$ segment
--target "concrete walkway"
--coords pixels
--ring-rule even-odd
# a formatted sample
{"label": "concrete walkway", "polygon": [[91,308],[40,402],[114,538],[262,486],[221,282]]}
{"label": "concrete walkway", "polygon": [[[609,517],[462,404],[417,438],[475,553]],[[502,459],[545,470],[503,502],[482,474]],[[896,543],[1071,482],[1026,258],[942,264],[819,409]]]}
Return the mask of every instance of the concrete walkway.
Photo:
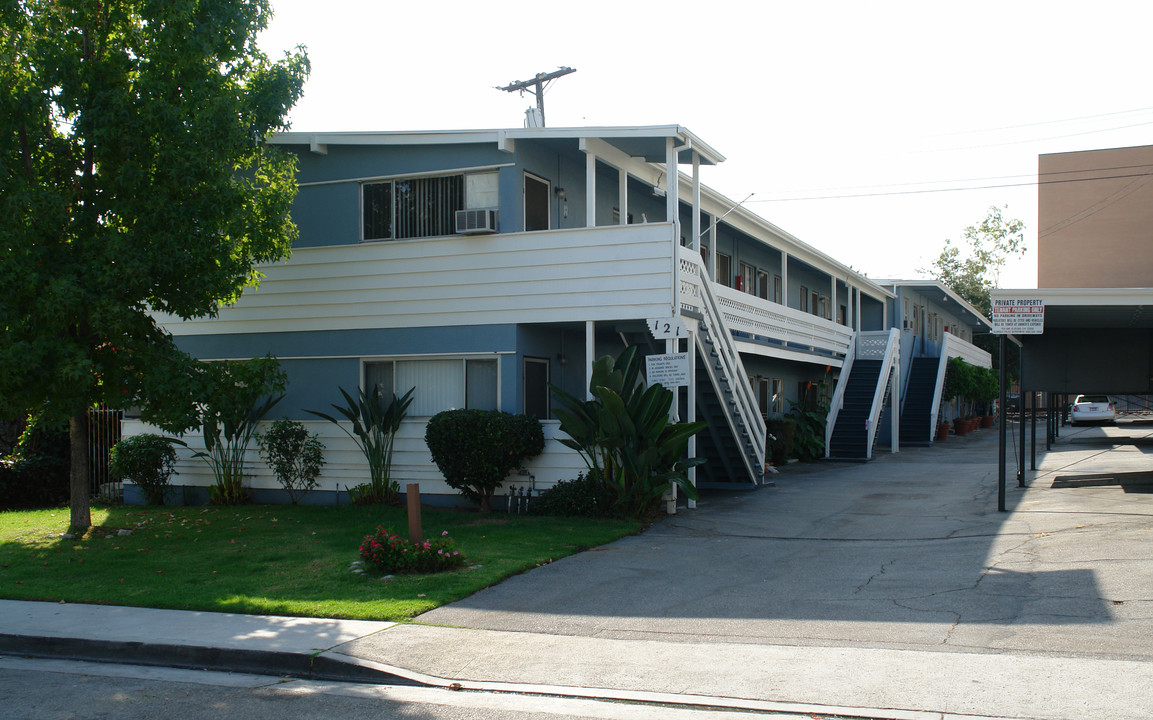
{"label": "concrete walkway", "polygon": [[886,718],[1000,717],[1057,720],[1149,718],[1153,707],[1153,499],[1141,484],[1090,484],[1083,478],[1053,489],[1055,478],[1146,471],[1153,442],[1153,426],[1124,425],[1106,428],[1066,428],[1052,453],[1040,452],[1026,489],[1016,488],[1014,459],[1009,458],[1009,513],[996,513],[996,432],[991,430],[855,465],[791,465],[777,476],[777,488],[703,498],[697,511],[684,511],[637,536],[544,566],[403,625],[0,601],[0,653],[74,657],[382,682],[405,682],[783,712]]}

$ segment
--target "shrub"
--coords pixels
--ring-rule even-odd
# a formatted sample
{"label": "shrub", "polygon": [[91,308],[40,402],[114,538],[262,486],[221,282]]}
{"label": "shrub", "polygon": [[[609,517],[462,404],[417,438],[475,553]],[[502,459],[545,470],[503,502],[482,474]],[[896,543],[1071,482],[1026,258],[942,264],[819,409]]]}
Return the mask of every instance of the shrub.
{"label": "shrub", "polygon": [[67,427],[59,427],[32,417],[24,428],[14,449],[9,455],[0,460],[0,510],[23,508],[54,507],[68,503],[70,496],[70,443]]}
{"label": "shrub", "polygon": [[583,472],[574,480],[562,480],[546,490],[529,504],[529,512],[534,515],[568,517],[602,517],[610,514],[614,500],[602,483],[597,480],[591,473],[587,477]]}
{"label": "shrub", "polygon": [[282,419],[273,423],[268,431],[257,438],[263,456],[284,489],[288,492],[291,503],[295,505],[306,493],[317,485],[317,479],[325,462],[323,452],[324,446],[316,434],[310,434],[301,422]]}
{"label": "shrub", "polygon": [[337,412],[351,423],[351,431],[343,426],[336,417],[317,411],[305,411],[337,425],[356,442],[368,462],[370,474],[370,484],[349,488],[350,499],[356,504],[384,503],[399,504],[400,498],[399,483],[391,477],[391,469],[395,436],[407,414],[415,387],[398,398],[394,393],[386,398],[377,384],[368,396],[360,388],[355,398],[342,388],[338,388],[347,403],[343,406],[331,405]]}
{"label": "shrub", "polygon": [[794,422],[794,448],[799,459],[808,462],[824,457],[826,425],[830,405],[826,385],[823,381],[818,384],[818,391],[815,402],[811,404],[804,399],[798,403],[790,402],[788,418]]}
{"label": "shrub", "polygon": [[432,573],[455,569],[464,566],[465,558],[459,551],[455,550],[453,541],[445,530],[440,537],[415,544],[388,529],[378,526],[375,531],[365,537],[359,548],[360,555],[366,561],[386,573]]}
{"label": "shrub", "polygon": [[646,386],[640,374],[643,363],[634,345],[625,349],[617,359],[606,356],[594,362],[589,387],[593,400],[582,400],[554,385],[550,385],[560,408],[554,411],[562,429],[569,437],[560,441],[580,453],[593,477],[601,481],[612,495],[614,508],[635,517],[642,517],[652,511],[664,493],[674,485],[682,489],[689,498],[697,498],[696,488],[688,481],[687,470],[702,463],[704,459],[687,457],[688,438],[708,426],[705,422],[671,422],[669,416],[674,394],[659,384]]}
{"label": "shrub", "polygon": [[244,460],[249,444],[254,437],[259,423],[275,404],[283,398],[283,394],[271,395],[284,390],[287,380],[275,358],[267,357],[238,362],[227,361],[209,365],[216,377],[203,408],[202,428],[205,450],[194,453],[192,457],[203,458],[213,473],[214,483],[210,488],[210,503],[222,505],[237,505],[247,501],[248,493],[244,486]]}
{"label": "shrub", "polygon": [[109,464],[109,472],[115,477],[129,480],[138,485],[145,494],[146,502],[151,505],[164,505],[165,493],[174,470],[176,455],[171,439],[149,434],[144,434],[121,439],[110,451]]}
{"label": "shrub", "polygon": [[771,418],[766,421],[768,439],[766,443],[769,456],[773,465],[780,466],[786,465],[788,460],[792,455],[794,450],[796,430],[796,422],[788,418]]}
{"label": "shrub", "polygon": [[540,454],[544,447],[543,431],[539,421],[532,417],[493,411],[463,409],[441,412],[431,418],[426,428],[425,439],[433,459],[449,484],[485,512],[491,510],[491,496],[512,471],[521,467],[524,461]]}

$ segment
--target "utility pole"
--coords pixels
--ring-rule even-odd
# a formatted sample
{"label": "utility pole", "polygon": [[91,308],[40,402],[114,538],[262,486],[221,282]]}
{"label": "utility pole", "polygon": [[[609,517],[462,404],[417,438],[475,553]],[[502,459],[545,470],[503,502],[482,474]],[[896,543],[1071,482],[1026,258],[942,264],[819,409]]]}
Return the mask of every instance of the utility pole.
{"label": "utility pole", "polygon": [[515,81],[504,87],[497,86],[496,89],[509,92],[518,91],[522,93],[526,91],[535,95],[537,108],[540,115],[541,126],[545,126],[544,101],[544,91],[548,83],[558,78],[576,71],[575,69],[567,67],[561,67],[557,70],[549,73],[537,73],[532,79],[521,81]]}

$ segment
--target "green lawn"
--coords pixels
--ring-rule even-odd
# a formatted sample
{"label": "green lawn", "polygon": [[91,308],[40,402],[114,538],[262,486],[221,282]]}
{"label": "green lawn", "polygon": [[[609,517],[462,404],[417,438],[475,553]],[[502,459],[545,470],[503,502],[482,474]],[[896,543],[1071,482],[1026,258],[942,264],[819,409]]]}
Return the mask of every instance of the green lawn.
{"label": "green lawn", "polygon": [[81,539],[61,539],[68,526],[68,509],[0,512],[0,598],[90,603],[208,611],[401,621],[468,595],[525,570],[638,531],[641,524],[630,521],[551,518],[424,509],[424,537],[439,536],[445,529],[468,560],[468,569],[431,575],[382,577],[374,568],[357,575],[350,570],[362,538],[379,524],[408,537],[404,508],[360,507],[252,506],[232,507],[122,507],[92,508],[93,528]]}

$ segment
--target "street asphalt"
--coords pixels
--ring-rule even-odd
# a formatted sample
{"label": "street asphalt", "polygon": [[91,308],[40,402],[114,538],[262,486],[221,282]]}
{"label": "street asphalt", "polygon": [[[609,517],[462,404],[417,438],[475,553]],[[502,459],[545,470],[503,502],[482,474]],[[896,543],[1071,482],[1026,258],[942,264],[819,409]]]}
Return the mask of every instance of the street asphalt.
{"label": "street asphalt", "polygon": [[642,533],[541,567],[404,624],[240,615],[0,600],[0,654],[217,669],[368,682],[401,683],[760,711],[870,718],[1000,718],[1145,720],[1153,715],[1153,484],[1148,453],[1153,447],[1153,425],[1123,424],[1107,427],[1065,428],[1051,451],[1045,452],[1042,428],[1036,470],[1026,469],[1027,488],[1018,488],[1012,443],[1008,463],[1007,512],[997,512],[997,429],[891,454],[883,448],[866,464],[792,464],[775,476],[776,488],[704,495],[696,510],[683,510]]}

